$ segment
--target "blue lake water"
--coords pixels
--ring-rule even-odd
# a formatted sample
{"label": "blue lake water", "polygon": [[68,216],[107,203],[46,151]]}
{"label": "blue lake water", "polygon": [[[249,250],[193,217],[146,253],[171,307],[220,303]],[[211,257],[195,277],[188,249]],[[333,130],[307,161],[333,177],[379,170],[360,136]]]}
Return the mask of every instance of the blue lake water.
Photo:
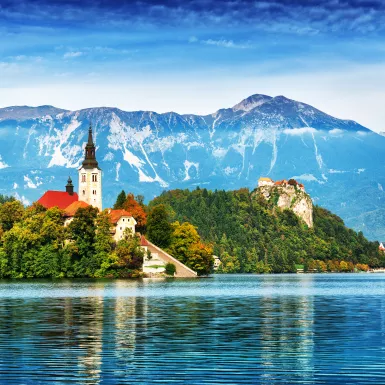
{"label": "blue lake water", "polygon": [[154,280],[132,281],[124,280],[0,281],[0,384],[150,384],[155,383],[220,384],[385,384],[385,274],[324,274],[326,275],[224,276],[194,280]]}

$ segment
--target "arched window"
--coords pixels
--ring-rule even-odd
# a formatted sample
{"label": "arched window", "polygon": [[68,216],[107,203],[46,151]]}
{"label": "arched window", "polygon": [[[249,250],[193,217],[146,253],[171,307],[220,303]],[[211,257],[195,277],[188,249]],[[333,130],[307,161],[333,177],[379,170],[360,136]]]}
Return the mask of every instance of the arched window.
{"label": "arched window", "polygon": [[83,195],[85,195],[85,190],[83,190]]}

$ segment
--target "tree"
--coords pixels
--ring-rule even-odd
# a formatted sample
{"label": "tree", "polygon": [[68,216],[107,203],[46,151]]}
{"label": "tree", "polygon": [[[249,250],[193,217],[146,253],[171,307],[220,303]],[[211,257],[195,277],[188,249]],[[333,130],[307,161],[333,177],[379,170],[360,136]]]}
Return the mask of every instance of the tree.
{"label": "tree", "polygon": [[140,238],[137,236],[132,236],[132,234],[127,233],[122,240],[120,240],[117,244],[115,252],[116,258],[116,262],[111,266],[113,274],[113,276],[122,278],[127,277],[132,277],[139,276],[141,268],[143,264],[144,254],[144,250],[140,246]]}
{"label": "tree", "polygon": [[169,222],[169,217],[165,205],[161,204],[153,207],[148,216],[147,221],[147,235],[150,241],[162,248],[167,248],[170,244],[172,231],[173,231],[171,224]]}
{"label": "tree", "polygon": [[147,217],[146,212],[145,212],[143,207],[136,201],[133,194],[129,193],[127,196],[123,205],[123,208],[126,210],[133,216],[137,223],[136,228],[137,228],[139,232],[143,232],[145,228],[147,221]]}
{"label": "tree", "polygon": [[115,203],[113,207],[113,209],[123,209],[123,206],[126,200],[126,194],[124,190],[122,190],[118,195]]}
{"label": "tree", "polygon": [[211,272],[214,260],[213,259],[213,252],[211,247],[202,243],[199,235],[195,227],[189,223],[185,222],[181,224],[178,222],[172,223],[173,231],[171,237],[170,246],[166,249],[169,253],[196,272],[200,275],[206,275]]}
{"label": "tree", "polygon": [[112,253],[114,242],[111,233],[111,228],[110,217],[106,209],[97,216],[96,223],[96,231],[94,247],[95,251],[90,262],[92,265],[92,270],[93,276],[98,277],[103,277],[103,272],[108,269],[109,265],[110,265],[109,260],[110,254]]}
{"label": "tree", "polygon": [[3,231],[9,231],[13,226],[16,222],[20,221],[24,213],[24,207],[21,202],[17,201],[8,201],[0,206],[0,223]]}
{"label": "tree", "polygon": [[96,218],[98,213],[98,209],[91,206],[80,208],[76,211],[74,218],[68,227],[68,231],[69,239],[73,241],[75,247],[71,247],[74,272],[75,276],[92,276],[95,271],[95,265],[90,265],[89,261],[93,259],[95,251],[94,242],[95,244]]}

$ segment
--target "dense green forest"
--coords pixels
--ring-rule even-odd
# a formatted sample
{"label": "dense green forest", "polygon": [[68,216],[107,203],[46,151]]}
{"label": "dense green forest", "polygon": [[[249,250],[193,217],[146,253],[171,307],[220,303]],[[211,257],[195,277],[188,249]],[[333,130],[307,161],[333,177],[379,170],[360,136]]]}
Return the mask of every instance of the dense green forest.
{"label": "dense green forest", "polygon": [[[314,207],[313,215],[314,227],[310,228],[290,210],[280,210],[273,200],[269,202],[257,194],[251,194],[247,188],[234,191],[210,191],[198,188],[194,191],[184,190],[174,190],[165,192],[145,206],[143,196],[135,197],[131,194],[120,193],[114,208],[125,208],[133,215],[142,234],[201,275],[211,273],[213,264],[212,253],[219,256],[222,262],[218,273],[276,273],[295,272],[298,267],[303,267],[305,271],[341,271],[345,272],[385,266],[385,254],[379,251],[377,242],[370,242],[361,234],[347,228],[339,217],[320,207]],[[0,278],[89,277],[137,277],[142,275],[141,271],[144,253],[138,235],[128,234],[117,243],[112,239],[110,218],[107,209],[100,213],[94,207],[79,208],[69,226],[64,226],[63,212],[57,208],[46,209],[38,203],[26,208],[12,197],[0,196]]]}
{"label": "dense green forest", "polygon": [[213,244],[214,252],[223,262],[218,272],[229,273],[270,273],[295,272],[297,267],[303,266],[307,271],[344,271],[365,270],[369,267],[373,268],[385,266],[385,254],[378,250],[379,242],[370,242],[362,234],[347,228],[342,219],[325,209],[315,206],[313,212],[314,228],[309,228],[290,210],[281,210],[273,203],[253,194],[246,188],[235,191],[212,191],[198,188],[194,191],[184,190],[166,191],[149,203],[149,210],[160,204],[165,206],[172,221],[189,222],[196,227],[203,241]]}
{"label": "dense green forest", "polygon": [[94,278],[107,277],[135,277],[140,275],[143,258],[143,251],[140,245],[140,239],[129,234],[116,244],[113,240],[110,230],[111,226],[107,210],[98,214],[98,210],[91,206],[84,208],[79,208],[69,226],[64,226],[63,212],[56,207],[47,210],[42,206],[36,203],[26,209],[19,201],[11,200],[0,205],[0,278],[39,278],[90,277]]}

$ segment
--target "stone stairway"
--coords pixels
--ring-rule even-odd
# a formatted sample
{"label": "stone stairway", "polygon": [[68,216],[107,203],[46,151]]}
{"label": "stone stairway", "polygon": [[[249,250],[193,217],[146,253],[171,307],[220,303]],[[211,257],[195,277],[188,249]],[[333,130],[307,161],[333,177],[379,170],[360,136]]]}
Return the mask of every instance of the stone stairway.
{"label": "stone stairway", "polygon": [[[141,244],[143,248],[149,250],[154,257],[158,260],[163,261],[165,265],[168,263],[172,263],[175,265],[176,269],[175,277],[180,278],[197,278],[197,273],[172,256],[149,241],[142,236]],[[153,259],[150,259],[151,263],[153,262]],[[145,261],[146,264],[149,263]]]}

